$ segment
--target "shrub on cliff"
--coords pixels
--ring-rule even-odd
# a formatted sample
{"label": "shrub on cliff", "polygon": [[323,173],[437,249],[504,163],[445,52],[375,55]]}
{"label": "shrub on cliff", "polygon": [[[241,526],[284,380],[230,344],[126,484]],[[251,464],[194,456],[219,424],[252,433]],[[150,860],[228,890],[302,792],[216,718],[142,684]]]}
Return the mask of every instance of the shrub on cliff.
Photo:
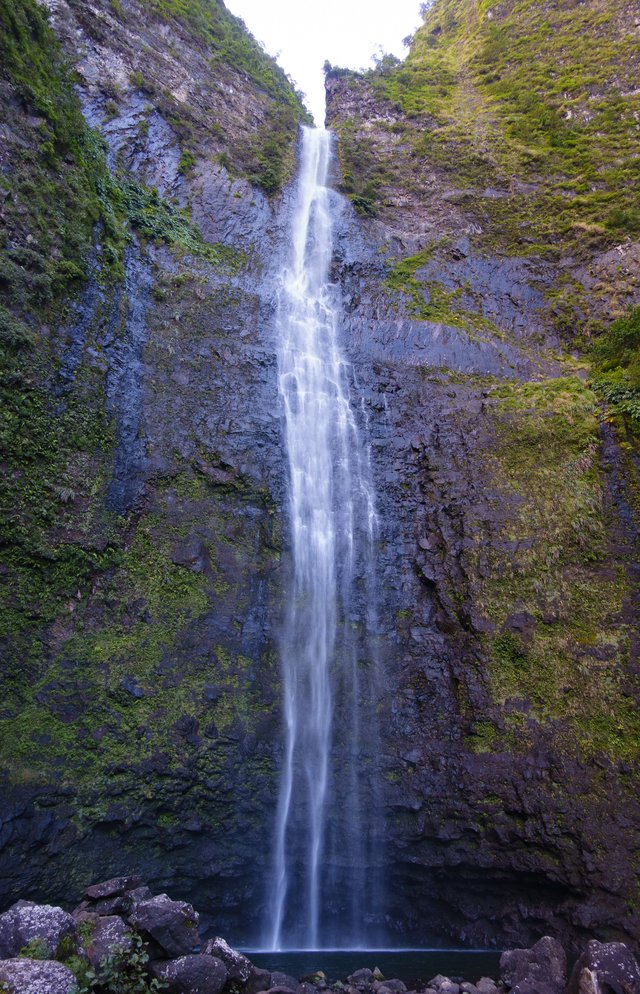
{"label": "shrub on cliff", "polygon": [[595,385],[611,406],[612,413],[621,415],[627,419],[634,430],[640,429],[640,306],[612,323],[594,345],[593,350],[594,367],[596,372]]}

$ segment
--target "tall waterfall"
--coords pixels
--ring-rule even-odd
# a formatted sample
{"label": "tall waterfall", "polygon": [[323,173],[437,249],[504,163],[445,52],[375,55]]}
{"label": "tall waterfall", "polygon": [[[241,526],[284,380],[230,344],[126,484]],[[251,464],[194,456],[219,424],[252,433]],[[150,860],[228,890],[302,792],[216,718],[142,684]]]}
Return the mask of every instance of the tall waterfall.
{"label": "tall waterfall", "polygon": [[290,519],[294,566],[281,646],[283,713],[286,738],[269,881],[269,919],[264,940],[270,949],[370,945],[372,931],[367,922],[380,902],[381,833],[379,816],[363,806],[377,808],[372,773],[377,742],[376,699],[377,695],[376,626],[372,557],[377,520],[369,473],[368,451],[362,444],[350,398],[350,371],[338,346],[339,296],[328,280],[332,249],[331,201],[338,198],[326,185],[331,155],[331,134],[323,129],[303,129],[301,169],[292,221],[290,256],[282,277],[278,314],[279,388],[286,416],[285,440],[289,466]]}

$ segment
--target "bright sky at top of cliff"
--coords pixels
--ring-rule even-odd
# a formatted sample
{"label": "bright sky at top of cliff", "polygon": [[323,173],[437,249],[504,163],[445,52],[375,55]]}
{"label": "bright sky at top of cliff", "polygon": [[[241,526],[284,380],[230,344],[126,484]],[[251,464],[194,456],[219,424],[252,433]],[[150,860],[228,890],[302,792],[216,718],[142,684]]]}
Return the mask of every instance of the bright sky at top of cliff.
{"label": "bright sky at top of cliff", "polygon": [[406,51],[401,42],[421,23],[418,0],[322,0],[312,3],[299,0],[224,0],[228,9],[243,19],[251,32],[279,62],[301,91],[306,94],[306,101],[318,124],[322,124],[324,115],[324,89],[322,67],[325,59],[334,65],[356,69],[372,66],[372,56],[382,50],[403,57]]}

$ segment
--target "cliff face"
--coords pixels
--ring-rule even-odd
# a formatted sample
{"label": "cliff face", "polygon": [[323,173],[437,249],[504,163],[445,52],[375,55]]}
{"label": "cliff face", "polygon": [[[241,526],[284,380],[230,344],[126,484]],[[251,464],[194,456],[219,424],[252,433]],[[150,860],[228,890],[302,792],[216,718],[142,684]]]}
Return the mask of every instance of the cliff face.
{"label": "cliff face", "polygon": [[267,847],[274,787],[273,742],[280,707],[271,629],[280,614],[283,478],[272,333],[272,272],[282,240],[278,188],[293,170],[298,121],[305,115],[286,78],[219,3],[52,2],[50,26],[36,3],[1,4],[3,129],[2,192],[3,239],[2,390],[8,416],[4,427],[2,623],[2,855],[3,901],[38,894],[71,901],[85,882],[125,864],[186,895],[197,891],[222,928],[230,904],[235,927],[260,913],[255,861]]}
{"label": "cliff face", "polygon": [[389,543],[380,559],[383,589],[393,590],[401,648],[391,669],[388,732],[392,915],[417,938],[454,938],[475,943],[525,941],[550,930],[574,943],[582,932],[639,937],[634,855],[638,840],[638,420],[614,403],[624,389],[629,412],[637,402],[638,381],[618,368],[610,381],[574,351],[608,339],[598,337],[610,321],[636,357],[640,246],[637,241],[638,29],[626,3],[441,2],[433,3],[403,65],[388,59],[366,76],[331,68],[327,74],[328,123],[338,134],[342,185],[362,220],[343,229],[335,270],[348,302],[345,335],[368,389],[381,506]]}
{"label": "cliff face", "polygon": [[[636,185],[637,25],[625,4],[442,1],[432,7],[405,63],[363,77],[332,70],[326,83],[347,200],[337,206],[334,272],[346,307],[341,339],[353,367],[352,400],[369,424],[379,515],[380,658],[387,680],[379,716],[386,743],[377,770],[387,793],[389,931],[416,941],[525,942],[551,931],[573,943],[581,935],[639,937],[634,855],[640,846],[637,792],[638,712],[637,440],[631,308],[639,303]],[[24,896],[71,901],[90,880],[129,869],[195,903],[237,942],[254,935],[263,907],[262,879],[276,796],[279,689],[275,639],[288,567],[284,460],[275,367],[274,299],[301,108],[287,81],[218,2],[199,0],[49,0],[50,24],[33,0],[0,4],[2,270],[3,509],[1,756],[4,776],[0,816],[2,899]],[[593,367],[574,350],[600,335],[601,357]]]}

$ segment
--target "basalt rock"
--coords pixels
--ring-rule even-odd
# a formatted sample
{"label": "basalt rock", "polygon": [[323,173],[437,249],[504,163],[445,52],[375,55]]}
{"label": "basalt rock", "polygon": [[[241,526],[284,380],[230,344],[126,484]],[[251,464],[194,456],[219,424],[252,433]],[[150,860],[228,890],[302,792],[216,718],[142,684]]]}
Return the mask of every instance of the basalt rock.
{"label": "basalt rock", "polygon": [[567,967],[566,954],[558,941],[548,936],[543,938],[530,949],[515,949],[504,952],[500,960],[500,970],[501,978],[508,988],[513,988],[524,992],[523,984],[540,985],[558,994],[565,990],[567,981]]}
{"label": "basalt rock", "polygon": [[72,994],[77,988],[77,981],[75,976],[69,968],[58,962],[42,960],[19,959],[21,960],[0,960],[0,984],[8,994]]}
{"label": "basalt rock", "polygon": [[120,877],[89,886],[86,890],[84,896],[85,900],[96,902],[102,899],[121,896],[140,887],[141,881],[140,877],[134,876]]}
{"label": "basalt rock", "polygon": [[246,956],[231,948],[223,938],[216,937],[207,941],[201,950],[200,954],[214,956],[223,962],[227,970],[228,980],[237,982],[245,986],[252,977],[252,964]]}
{"label": "basalt rock", "polygon": [[127,920],[133,926],[146,938],[152,939],[165,957],[179,957],[190,953],[198,943],[198,928],[199,916],[189,903],[171,900],[165,893],[142,901],[135,905]]}
{"label": "basalt rock", "polygon": [[603,943],[592,940],[574,965],[566,994],[638,994],[640,990],[640,970],[637,960],[624,944],[615,942]]}
{"label": "basalt rock", "polygon": [[38,905],[32,902],[20,901],[12,908],[0,916],[0,958],[5,959],[18,956],[29,943],[35,943],[51,957],[55,956],[64,941],[69,942],[72,948],[77,942],[76,922],[72,916],[59,907],[47,905]]}
{"label": "basalt rock", "polygon": [[[372,807],[384,819],[387,918],[401,939],[419,944],[526,945],[551,932],[577,953],[590,935],[636,941],[640,933],[635,874],[640,818],[634,770],[637,757],[637,443],[618,426],[602,422],[600,405],[575,358],[576,329],[584,341],[640,296],[634,206],[617,203],[637,172],[607,149],[584,177],[497,175],[500,155],[519,157],[525,147],[528,166],[571,150],[603,87],[548,93],[504,77],[545,59],[566,38],[548,78],[574,60],[575,26],[600,13],[599,4],[514,4],[511,0],[476,15],[474,4],[430,7],[429,17],[443,22],[423,27],[407,65],[395,75],[329,74],[329,119],[355,204],[333,196],[335,250],[331,276],[342,297],[341,339],[360,436],[369,442],[380,532],[375,570],[380,671],[385,675],[378,705],[384,746],[369,762],[381,790]],[[270,198],[252,183],[279,101],[225,55],[211,59],[212,31],[141,0],[48,0],[53,27],[78,75],[66,76],[37,6],[16,0],[15,11],[30,10],[24,37],[46,39],[31,67],[50,59],[39,91],[81,101],[82,112],[107,143],[105,152],[81,124],[80,106],[56,141],[44,140],[21,75],[2,65],[3,161],[13,190],[0,192],[2,219],[10,221],[6,255],[33,308],[19,319],[37,344],[18,352],[10,388],[16,427],[8,478],[10,629],[22,621],[2,672],[1,752],[8,769],[0,790],[0,879],[5,907],[19,895],[66,902],[98,875],[141,873],[158,888],[217,912],[210,932],[223,930],[248,943],[263,920],[263,854],[269,850],[281,758],[277,632],[290,563],[274,317],[291,192]],[[636,59],[618,56],[638,33],[627,0],[610,0],[588,53],[606,52],[607,87],[631,108],[640,92]],[[437,58],[456,31],[457,52],[483,53],[482,73],[432,72],[420,53]],[[503,107],[534,114],[535,147],[514,139],[510,127],[494,140]],[[83,912],[126,916],[150,894],[91,896]],[[593,142],[625,125],[616,105],[597,117]],[[537,25],[535,58],[506,59]],[[56,218],[31,217],[42,198],[56,202]],[[458,94],[432,121],[429,107]],[[601,194],[602,215],[584,218]],[[29,195],[34,188],[57,191],[47,199]],[[426,93],[402,88],[425,79]]]}
{"label": "basalt rock", "polygon": [[167,994],[221,994],[227,980],[227,971],[222,961],[212,956],[187,955],[164,963],[160,962],[153,963],[151,967],[153,975],[166,984]]}
{"label": "basalt rock", "polygon": [[275,971],[271,973],[271,989],[277,988],[282,989],[297,990],[299,981],[294,977],[279,971]]}
{"label": "basalt rock", "polygon": [[92,966],[97,969],[106,958],[111,957],[118,953],[128,953],[132,947],[132,937],[131,930],[118,915],[112,916],[98,916],[91,922],[92,929],[89,941],[85,943],[85,952]]}
{"label": "basalt rock", "polygon": [[258,994],[269,989],[272,984],[270,971],[258,967],[252,964],[251,970],[245,986],[246,994]]}

